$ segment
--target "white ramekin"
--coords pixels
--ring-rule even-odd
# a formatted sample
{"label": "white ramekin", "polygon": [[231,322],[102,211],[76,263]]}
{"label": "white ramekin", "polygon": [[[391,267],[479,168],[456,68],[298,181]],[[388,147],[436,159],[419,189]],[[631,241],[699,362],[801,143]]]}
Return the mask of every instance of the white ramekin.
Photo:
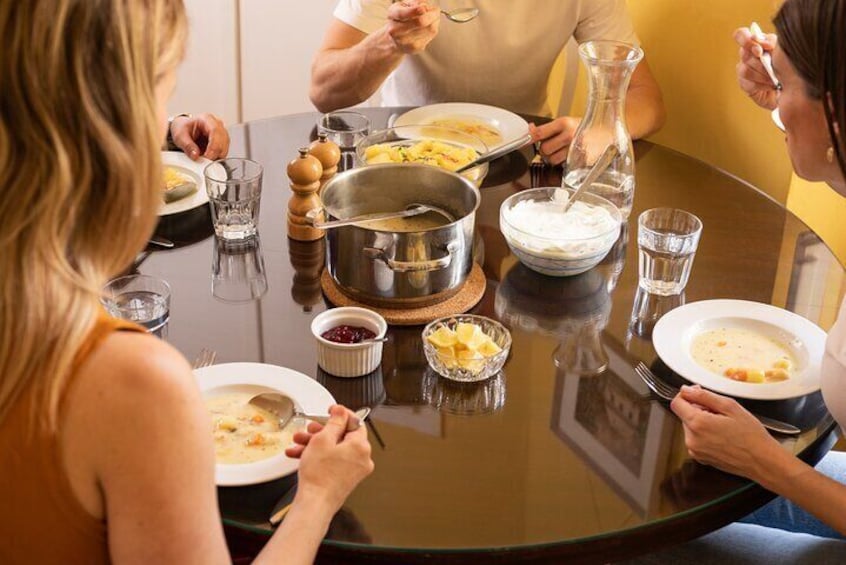
{"label": "white ramekin", "polygon": [[311,330],[317,342],[318,364],[325,372],[338,377],[359,377],[372,372],[381,364],[383,342],[374,342],[355,344],[341,344],[324,339],[321,334],[339,325],[345,325],[365,327],[374,332],[377,338],[385,337],[387,329],[387,323],[381,315],[368,309],[357,307],[340,307],[327,310],[315,317],[311,324]]}

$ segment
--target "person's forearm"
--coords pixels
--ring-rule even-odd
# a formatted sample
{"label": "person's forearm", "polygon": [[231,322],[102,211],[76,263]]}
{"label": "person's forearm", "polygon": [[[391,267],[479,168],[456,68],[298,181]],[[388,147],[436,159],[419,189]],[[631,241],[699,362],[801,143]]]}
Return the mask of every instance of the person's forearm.
{"label": "person's forearm", "polygon": [[340,108],[349,107],[367,100],[380,86],[387,77],[401,62],[403,55],[397,48],[390,36],[383,29],[369,35],[359,43],[351,47],[343,49],[329,49],[320,51],[313,62],[310,92],[310,99],[319,111],[328,112]]}
{"label": "person's forearm", "polygon": [[314,561],[318,548],[328,529],[329,524],[334,514],[334,510],[323,499],[316,497],[309,497],[298,492],[297,499],[274,534],[256,558],[253,563],[258,564],[284,563],[288,565],[311,565]]}
{"label": "person's forearm", "polygon": [[772,492],[790,500],[842,534],[846,536],[846,486],[820,473],[810,466],[783,450],[779,450],[759,459],[759,469],[750,477]]}
{"label": "person's forearm", "polygon": [[633,86],[627,91],[626,104],[626,117],[627,127],[632,138],[639,139],[655,133],[663,126],[666,116],[662,96],[659,90],[648,86]]}

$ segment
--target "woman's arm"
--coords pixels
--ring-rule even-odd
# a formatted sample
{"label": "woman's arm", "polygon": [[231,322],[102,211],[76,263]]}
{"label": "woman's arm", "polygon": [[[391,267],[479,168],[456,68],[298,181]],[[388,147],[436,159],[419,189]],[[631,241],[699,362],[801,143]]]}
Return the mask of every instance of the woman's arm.
{"label": "woman's arm", "polygon": [[794,502],[846,536],[846,486],[825,476],[784,450],[753,416],[734,400],[695,386],[683,387],[670,406],[683,422],[687,449],[695,460],[734,474],[744,476],[759,483],[764,487]]}
{"label": "woman's arm", "polygon": [[[90,415],[80,421],[86,425],[87,447],[93,477],[101,494],[111,556],[115,563],[226,563],[230,561],[223,534],[216,494],[211,420],[185,358],[161,340],[147,335],[119,333],[109,337],[86,366],[85,382],[74,395],[74,413]],[[348,411],[339,408],[332,418],[337,422],[312,439],[312,447],[306,448],[301,465],[301,491],[285,522],[260,555],[261,560],[291,563],[311,563],[331,518],[349,492],[372,469],[365,429],[349,438],[330,433],[344,430]],[[321,478],[315,488],[312,476]]]}

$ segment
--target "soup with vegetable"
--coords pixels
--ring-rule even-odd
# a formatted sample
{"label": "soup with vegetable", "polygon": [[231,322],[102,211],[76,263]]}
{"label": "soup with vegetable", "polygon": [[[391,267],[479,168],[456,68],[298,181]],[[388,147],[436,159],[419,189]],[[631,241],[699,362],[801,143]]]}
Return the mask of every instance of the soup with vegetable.
{"label": "soup with vegetable", "polygon": [[250,463],[271,457],[283,452],[292,442],[293,434],[301,428],[301,424],[292,421],[283,430],[278,427],[278,418],[268,412],[248,403],[253,393],[231,393],[207,398],[206,405],[210,413],[213,427],[216,462],[224,464],[239,464]]}
{"label": "soup with vegetable", "polygon": [[694,338],[691,344],[690,355],[699,365],[712,372],[733,380],[752,383],[767,383],[785,381],[793,375],[796,365],[796,359],[786,344],[756,331],[740,328],[720,328],[701,333]]}

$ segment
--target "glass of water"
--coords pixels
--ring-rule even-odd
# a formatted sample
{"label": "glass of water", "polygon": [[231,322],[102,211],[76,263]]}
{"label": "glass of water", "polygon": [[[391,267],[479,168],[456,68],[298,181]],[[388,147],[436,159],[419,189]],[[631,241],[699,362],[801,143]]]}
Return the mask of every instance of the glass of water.
{"label": "glass of water", "polygon": [[217,237],[227,240],[241,240],[256,236],[259,216],[259,209],[262,185],[263,168],[258,162],[242,158],[226,158],[211,163],[204,170],[206,188],[209,198],[213,223]]}
{"label": "glass of water", "polygon": [[171,288],[166,281],[152,276],[137,274],[112,279],[102,288],[101,301],[108,312],[112,316],[139,324],[155,335],[164,339],[167,335],[171,295]]}
{"label": "glass of water", "polygon": [[361,113],[346,110],[324,114],[317,120],[317,133],[326,135],[329,140],[337,144],[341,151],[341,160],[338,165],[339,171],[350,170],[355,164],[355,146],[370,133],[370,120]]}
{"label": "glass of water", "polygon": [[667,296],[680,294],[684,290],[689,278],[695,254],[702,231],[702,221],[694,215],[683,210],[668,208],[655,208],[643,212],[638,219],[639,275],[639,286],[648,293]]}

